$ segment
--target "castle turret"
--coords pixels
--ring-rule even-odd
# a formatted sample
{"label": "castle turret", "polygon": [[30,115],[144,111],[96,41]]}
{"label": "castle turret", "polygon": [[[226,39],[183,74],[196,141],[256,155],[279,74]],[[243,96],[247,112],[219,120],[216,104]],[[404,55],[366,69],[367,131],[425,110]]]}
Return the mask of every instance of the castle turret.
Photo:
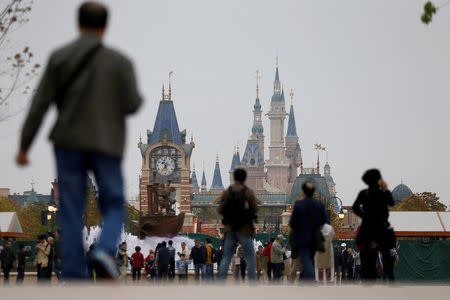
{"label": "castle turret", "polygon": [[201,187],[201,191],[202,193],[207,192],[207,184],[206,179],[205,172],[203,169],[202,176]]}
{"label": "castle turret", "polygon": [[241,167],[241,163],[239,151],[239,147],[237,147],[237,150],[235,147],[235,151],[233,155],[231,166],[229,171],[230,179],[230,184],[234,183],[234,179],[233,174],[236,169]]}
{"label": "castle turret", "polygon": [[192,174],[191,175],[191,193],[198,193],[200,189],[197,178],[196,174],[195,165],[194,165]]}
{"label": "castle turret", "polygon": [[221,192],[225,189],[224,188],[222,180],[218,155],[216,158],[216,162],[213,176],[213,180],[211,185],[210,192]]}
{"label": "castle turret", "polygon": [[302,162],[301,149],[299,143],[299,138],[297,134],[295,117],[293,105],[293,98],[294,94],[292,90],[290,92],[291,102],[289,114],[287,133],[285,138],[286,150],[286,157],[289,159],[290,163],[288,182],[289,184],[293,184],[298,173],[298,167],[302,166]]}

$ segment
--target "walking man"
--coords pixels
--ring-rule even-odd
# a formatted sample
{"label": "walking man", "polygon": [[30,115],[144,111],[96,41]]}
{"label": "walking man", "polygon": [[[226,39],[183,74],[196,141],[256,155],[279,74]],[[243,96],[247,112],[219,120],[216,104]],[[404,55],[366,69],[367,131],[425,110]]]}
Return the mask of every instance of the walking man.
{"label": "walking man", "polygon": [[103,45],[102,39],[107,27],[108,11],[104,5],[94,2],[85,2],[79,7],[78,15],[79,37],[51,54],[45,71],[34,96],[21,134],[20,147],[16,160],[20,166],[28,165],[28,153],[46,112],[54,104],[57,108],[57,119],[50,135],[54,148],[60,194],[60,224],[62,231],[62,276],[66,279],[84,279],[87,275],[82,237],[83,217],[86,207],[87,171],[93,171],[99,190],[99,205],[103,222],[102,233],[91,259],[98,277],[117,278],[118,274],[114,259],[114,255],[124,219],[124,197],[121,164],[125,141],[125,125],[127,116],[137,111],[142,101],[137,89],[133,67],[129,59],[115,50]]}
{"label": "walking man", "polygon": [[200,272],[201,274],[202,280],[205,279],[205,266],[207,255],[207,251],[205,247],[201,243],[199,239],[195,239],[195,245],[191,250],[190,254],[190,258],[193,262],[194,266],[195,275],[194,277],[196,281],[200,281]]}
{"label": "walking man", "polygon": [[168,277],[170,280],[174,280],[175,276],[175,253],[176,251],[174,247],[173,246],[173,241],[169,239],[168,244],[169,258],[169,262]]}
{"label": "walking man", "polygon": [[237,242],[242,246],[247,266],[247,272],[249,280],[254,281],[256,278],[256,264],[254,247],[253,242],[255,231],[254,223],[257,218],[256,214],[257,210],[256,198],[252,190],[245,185],[247,173],[244,169],[238,168],[233,173],[235,183],[222,193],[219,209],[219,214],[223,216],[222,222],[225,228],[224,247],[224,253],[220,267],[220,279],[225,280],[234,251],[233,251]]}
{"label": "walking man", "polygon": [[298,252],[302,267],[300,275],[300,280],[307,280],[311,281],[315,279],[314,259],[316,250],[315,247],[314,238],[317,231],[321,226],[327,222],[327,217],[324,205],[313,198],[315,187],[313,183],[308,181],[302,185],[302,190],[304,195],[304,199],[295,202],[289,225],[293,231],[293,240],[295,244],[295,248]]}
{"label": "walking man", "polygon": [[8,239],[5,243],[3,250],[0,253],[0,262],[1,266],[4,276],[4,283],[5,285],[9,284],[9,278],[10,272],[13,268],[14,264],[16,260],[16,256],[12,248],[12,241]]}

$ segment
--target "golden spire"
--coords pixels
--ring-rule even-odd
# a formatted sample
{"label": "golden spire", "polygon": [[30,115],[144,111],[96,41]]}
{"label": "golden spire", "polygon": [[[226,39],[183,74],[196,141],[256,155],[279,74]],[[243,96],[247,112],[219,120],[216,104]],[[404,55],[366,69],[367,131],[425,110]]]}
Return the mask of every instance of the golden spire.
{"label": "golden spire", "polygon": [[293,89],[290,89],[290,93],[289,93],[291,100],[291,107],[293,104],[294,93]]}
{"label": "golden spire", "polygon": [[256,98],[259,98],[259,79],[261,78],[260,73],[260,72],[258,69],[256,72]]}

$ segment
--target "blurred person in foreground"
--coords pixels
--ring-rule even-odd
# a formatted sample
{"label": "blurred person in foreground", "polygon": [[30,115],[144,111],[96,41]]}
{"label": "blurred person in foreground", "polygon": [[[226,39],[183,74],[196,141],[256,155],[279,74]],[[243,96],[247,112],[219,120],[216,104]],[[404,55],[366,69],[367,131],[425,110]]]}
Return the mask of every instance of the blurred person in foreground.
{"label": "blurred person in foreground", "polygon": [[219,210],[219,214],[223,216],[222,222],[225,228],[224,245],[224,253],[221,262],[219,275],[222,280],[226,278],[231,260],[233,255],[235,245],[239,242],[243,249],[245,259],[246,259],[248,279],[253,282],[256,278],[256,263],[253,239],[255,232],[254,222],[256,222],[257,216],[257,207],[256,198],[253,191],[245,185],[247,173],[244,169],[238,168],[233,173],[235,183],[230,186],[221,196]]}
{"label": "blurred person in foreground", "polygon": [[391,255],[391,250],[395,249],[396,243],[395,234],[388,221],[389,215],[389,206],[394,206],[394,201],[391,193],[388,188],[386,183],[382,178],[380,171],[376,169],[370,169],[363,174],[362,179],[369,187],[361,191],[353,204],[352,209],[356,215],[362,218],[362,222],[358,230],[356,238],[356,243],[360,251],[361,267],[361,279],[367,281],[376,280],[378,275],[377,268],[378,251],[382,256],[382,262],[384,274],[389,281],[395,280],[393,272],[394,262]]}
{"label": "blurred person in foreground", "polygon": [[94,267],[98,278],[117,278],[119,274],[114,261],[114,255],[124,219],[124,197],[121,164],[125,141],[125,125],[127,116],[137,111],[142,101],[137,89],[133,66],[128,58],[103,44],[102,40],[107,27],[108,12],[106,7],[96,2],[85,2],[79,7],[78,15],[79,37],[55,51],[51,54],[44,73],[34,96],[22,130],[19,153],[15,159],[20,166],[27,165],[30,148],[44,117],[50,106],[55,105],[57,109],[57,118],[50,135],[54,148],[60,193],[59,224],[62,230],[61,254],[62,258],[62,277],[67,280],[79,280],[87,278],[87,266],[82,239],[83,217],[86,207],[87,171],[93,171],[99,190],[99,206],[102,216],[103,227],[101,236],[90,262]]}
{"label": "blurred person in foreground", "polygon": [[327,216],[324,205],[319,201],[314,199],[315,185],[311,182],[307,181],[302,186],[302,190],[304,195],[304,199],[295,202],[289,225],[293,231],[292,236],[294,245],[295,245],[294,249],[297,249],[301,263],[302,269],[300,273],[300,280],[311,281],[315,279],[314,259],[316,251],[315,239],[316,233],[327,221]]}

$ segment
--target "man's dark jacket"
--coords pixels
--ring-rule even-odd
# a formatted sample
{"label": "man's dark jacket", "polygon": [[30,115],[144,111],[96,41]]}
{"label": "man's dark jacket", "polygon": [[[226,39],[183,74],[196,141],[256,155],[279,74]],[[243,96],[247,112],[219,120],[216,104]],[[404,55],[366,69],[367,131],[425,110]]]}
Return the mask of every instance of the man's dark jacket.
{"label": "man's dark jacket", "polygon": [[206,262],[207,254],[206,247],[202,245],[203,246],[197,247],[194,246],[191,250],[190,254],[190,258],[192,259],[194,264],[205,264]]}
{"label": "man's dark jacket", "polygon": [[327,222],[327,216],[324,205],[322,203],[311,198],[306,198],[303,200],[299,200],[295,202],[289,225],[293,231],[293,238],[296,248],[314,248],[313,241],[314,235],[317,229]]}
{"label": "man's dark jacket", "polygon": [[161,247],[158,251],[157,255],[159,264],[162,265],[169,265],[170,259],[170,253],[168,248],[166,247]]}

